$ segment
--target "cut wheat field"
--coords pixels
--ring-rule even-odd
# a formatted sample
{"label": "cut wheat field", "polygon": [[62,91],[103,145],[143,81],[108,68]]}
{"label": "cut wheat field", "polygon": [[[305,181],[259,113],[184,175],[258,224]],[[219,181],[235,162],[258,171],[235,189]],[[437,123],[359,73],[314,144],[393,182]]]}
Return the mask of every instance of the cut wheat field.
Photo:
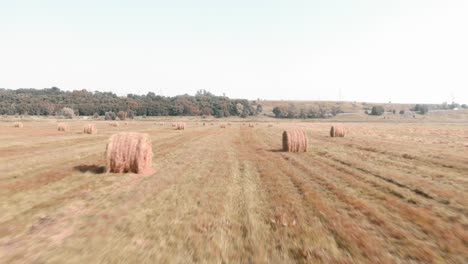
{"label": "cut wheat field", "polygon": [[[468,124],[418,124],[346,123],[346,137],[330,138],[331,123],[255,123],[231,122],[222,129],[218,123],[187,122],[184,130],[176,130],[168,123],[133,121],[114,127],[103,121],[92,122],[97,126],[97,134],[83,134],[83,126],[91,122],[70,121],[68,131],[57,131],[57,122],[23,122],[23,128],[17,128],[10,122],[0,122],[0,263],[335,263],[468,263]],[[154,173],[150,175],[106,173],[105,149],[110,136],[123,131],[148,133],[152,141]],[[282,152],[281,134],[287,129],[303,129],[308,137],[308,153]]]}

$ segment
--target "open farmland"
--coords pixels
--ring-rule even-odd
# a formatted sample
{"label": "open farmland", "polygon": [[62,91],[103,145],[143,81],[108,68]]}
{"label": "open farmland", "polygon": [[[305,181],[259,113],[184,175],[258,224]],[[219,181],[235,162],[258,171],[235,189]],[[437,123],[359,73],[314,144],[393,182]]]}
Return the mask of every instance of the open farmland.
{"label": "open farmland", "polygon": [[[14,128],[12,122],[0,122],[0,263],[185,263],[189,262],[214,263],[363,263],[468,263],[468,124],[433,124],[347,123],[348,134],[343,138],[329,138],[330,123],[258,123],[252,128],[247,123],[233,122],[220,129],[220,123],[187,122],[184,130],[176,130],[167,121],[163,127],[156,121],[133,121],[114,127],[103,121],[95,121],[98,134],[84,134],[82,128],[87,122],[69,122],[69,131],[59,132],[55,121],[24,122],[24,128]],[[132,174],[106,174],[104,153],[108,137],[120,131],[148,132],[152,140],[154,174],[143,176]],[[286,129],[300,128],[306,131],[310,150],[306,153],[282,153],[281,133]]]}

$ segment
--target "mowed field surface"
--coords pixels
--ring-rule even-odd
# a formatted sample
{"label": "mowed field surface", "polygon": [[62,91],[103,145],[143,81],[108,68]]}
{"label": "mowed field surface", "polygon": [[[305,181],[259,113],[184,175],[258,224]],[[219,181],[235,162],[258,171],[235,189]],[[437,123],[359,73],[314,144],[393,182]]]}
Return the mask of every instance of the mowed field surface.
{"label": "mowed field surface", "polygon": [[[394,124],[346,123],[349,132],[345,138],[328,137],[330,123],[259,123],[253,128],[234,121],[224,129],[217,124],[188,123],[184,131],[174,130],[169,123],[161,127],[157,122],[121,122],[120,127],[111,127],[105,122],[94,122],[100,131],[94,135],[82,134],[82,128],[87,122],[70,122],[70,132],[58,132],[56,122],[24,122],[24,128],[13,128],[13,122],[0,122],[0,263],[330,263],[468,263],[468,124]],[[146,132],[152,137],[154,174],[147,176],[131,174],[108,174],[104,172],[104,152],[109,135],[123,131]],[[308,133],[309,153],[286,153],[281,151],[281,136],[283,129],[302,128]]]}

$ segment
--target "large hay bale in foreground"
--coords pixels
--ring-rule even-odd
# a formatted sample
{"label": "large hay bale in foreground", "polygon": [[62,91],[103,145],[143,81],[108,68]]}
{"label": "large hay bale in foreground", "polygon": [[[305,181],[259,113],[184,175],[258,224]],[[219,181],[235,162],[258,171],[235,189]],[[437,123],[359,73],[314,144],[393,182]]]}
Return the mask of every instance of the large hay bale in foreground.
{"label": "large hay bale in foreground", "polygon": [[15,128],[23,128],[24,126],[22,122],[15,122],[14,125]]}
{"label": "large hay bale in foreground", "polygon": [[125,173],[129,172],[136,173],[143,173],[151,171],[152,167],[152,158],[153,156],[151,139],[148,134],[138,133],[119,133],[111,136],[106,149],[107,172],[120,173]]}
{"label": "large hay bale in foreground", "polygon": [[83,132],[86,134],[97,134],[97,129],[95,125],[93,124],[88,124],[84,126]]}
{"label": "large hay bale in foreground", "polygon": [[292,130],[288,131],[284,131],[283,134],[283,150],[289,152],[307,152],[308,148],[308,141],[307,134],[302,130]]}
{"label": "large hay bale in foreground", "polygon": [[176,130],[185,130],[185,123],[177,123],[176,126]]}
{"label": "large hay bale in foreground", "polygon": [[330,130],[330,137],[344,137],[346,133],[345,127],[337,125],[333,125]]}
{"label": "large hay bale in foreground", "polygon": [[65,132],[69,130],[69,128],[67,124],[63,123],[59,123],[57,127],[58,131],[60,131]]}

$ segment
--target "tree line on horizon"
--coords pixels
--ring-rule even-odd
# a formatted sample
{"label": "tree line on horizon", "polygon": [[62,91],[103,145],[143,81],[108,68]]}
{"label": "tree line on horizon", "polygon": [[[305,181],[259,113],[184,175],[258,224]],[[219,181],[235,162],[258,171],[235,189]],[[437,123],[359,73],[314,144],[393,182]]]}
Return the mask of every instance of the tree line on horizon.
{"label": "tree line on horizon", "polygon": [[244,117],[256,115],[262,112],[262,106],[255,101],[251,101],[244,99],[231,99],[225,96],[217,96],[205,90],[200,90],[193,96],[187,94],[171,97],[161,96],[151,92],[144,95],[129,94],[125,96],[119,96],[111,92],[92,92],[85,90],[63,91],[56,87],[41,89],[18,89],[14,90],[6,89],[0,89],[0,115],[40,115],[45,116],[62,115],[64,107],[72,109],[75,115],[84,116],[104,116],[108,113],[128,112],[130,116],[207,116],[223,117],[236,116]]}

